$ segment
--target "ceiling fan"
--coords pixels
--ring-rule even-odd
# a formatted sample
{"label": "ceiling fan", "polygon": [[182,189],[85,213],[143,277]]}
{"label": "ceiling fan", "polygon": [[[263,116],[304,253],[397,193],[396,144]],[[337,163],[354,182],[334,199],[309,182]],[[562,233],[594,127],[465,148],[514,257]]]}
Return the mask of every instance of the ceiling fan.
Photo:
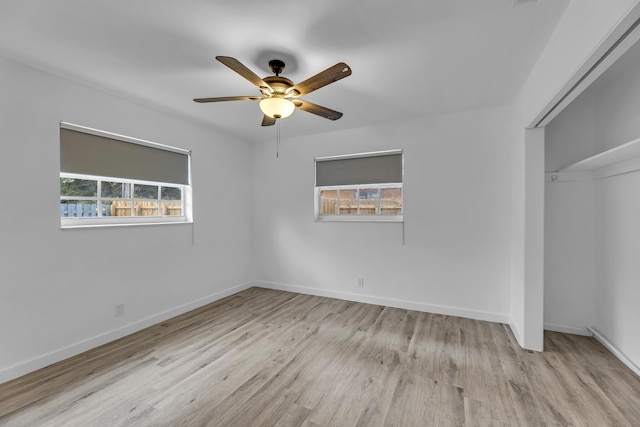
{"label": "ceiling fan", "polygon": [[264,114],[261,126],[270,126],[275,124],[277,119],[285,118],[291,115],[296,108],[332,120],[338,120],[343,114],[337,111],[305,101],[299,98],[327,85],[351,75],[351,68],[346,64],[341,62],[295,85],[290,79],[280,75],[285,67],[285,63],[277,59],[269,60],[269,66],[275,75],[261,78],[235,58],[224,56],[217,56],[216,59],[246,79],[260,90],[262,97],[256,96],[242,96],[199,98],[193,100],[200,103],[243,100],[259,101],[260,108]]}

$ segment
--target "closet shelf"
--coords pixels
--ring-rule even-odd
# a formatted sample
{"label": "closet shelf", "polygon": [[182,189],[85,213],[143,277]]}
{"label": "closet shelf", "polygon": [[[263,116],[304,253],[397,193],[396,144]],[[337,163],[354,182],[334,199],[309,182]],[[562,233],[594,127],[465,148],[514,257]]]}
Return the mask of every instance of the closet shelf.
{"label": "closet shelf", "polygon": [[607,166],[637,158],[640,158],[640,138],[627,143],[626,143],[577,162],[563,168],[558,171],[561,172],[594,171]]}

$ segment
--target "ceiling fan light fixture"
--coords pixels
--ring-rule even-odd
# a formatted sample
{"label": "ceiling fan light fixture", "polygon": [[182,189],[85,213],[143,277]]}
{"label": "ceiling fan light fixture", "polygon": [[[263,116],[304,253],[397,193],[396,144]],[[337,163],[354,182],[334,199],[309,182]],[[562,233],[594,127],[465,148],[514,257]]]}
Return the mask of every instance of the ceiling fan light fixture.
{"label": "ceiling fan light fixture", "polygon": [[268,98],[263,98],[259,103],[260,108],[265,115],[272,118],[284,118],[288,117],[292,114],[295,109],[294,103],[288,99],[281,97],[277,96],[273,96]]}

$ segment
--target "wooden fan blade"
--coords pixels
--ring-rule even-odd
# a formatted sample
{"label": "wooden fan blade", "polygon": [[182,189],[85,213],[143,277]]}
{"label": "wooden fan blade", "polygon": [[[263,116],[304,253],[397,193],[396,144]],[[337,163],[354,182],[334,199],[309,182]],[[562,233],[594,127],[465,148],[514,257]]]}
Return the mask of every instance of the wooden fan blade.
{"label": "wooden fan blade", "polygon": [[226,101],[249,100],[258,100],[262,99],[260,97],[248,96],[234,96],[230,97],[220,97],[204,98],[200,98],[194,99],[194,101],[199,103],[218,102]]}
{"label": "wooden fan blade", "polygon": [[299,109],[334,121],[337,120],[343,116],[343,113],[305,101],[301,100],[295,100],[294,103],[295,107]]}
{"label": "wooden fan blade", "polygon": [[262,126],[270,126],[275,125],[276,121],[276,119],[274,118],[272,118],[264,114],[262,122]]}
{"label": "wooden fan blade", "polygon": [[260,89],[262,93],[266,95],[270,95],[274,93],[274,90],[261,78],[235,58],[223,56],[216,56],[216,59],[243,77],[250,82],[255,86]]}
{"label": "wooden fan blade", "polygon": [[329,68],[288,89],[287,96],[296,97],[305,95],[334,82],[349,76],[352,72],[351,69],[347,64],[340,62]]}

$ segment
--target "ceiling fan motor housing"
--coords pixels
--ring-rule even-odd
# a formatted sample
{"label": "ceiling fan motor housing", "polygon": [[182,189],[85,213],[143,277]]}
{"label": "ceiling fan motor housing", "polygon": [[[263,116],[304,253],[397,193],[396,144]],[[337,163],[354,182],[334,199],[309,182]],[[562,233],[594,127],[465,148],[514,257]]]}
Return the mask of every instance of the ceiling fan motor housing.
{"label": "ceiling fan motor housing", "polygon": [[275,95],[276,94],[284,95],[287,90],[295,84],[289,79],[281,76],[268,76],[263,79],[273,90]]}

